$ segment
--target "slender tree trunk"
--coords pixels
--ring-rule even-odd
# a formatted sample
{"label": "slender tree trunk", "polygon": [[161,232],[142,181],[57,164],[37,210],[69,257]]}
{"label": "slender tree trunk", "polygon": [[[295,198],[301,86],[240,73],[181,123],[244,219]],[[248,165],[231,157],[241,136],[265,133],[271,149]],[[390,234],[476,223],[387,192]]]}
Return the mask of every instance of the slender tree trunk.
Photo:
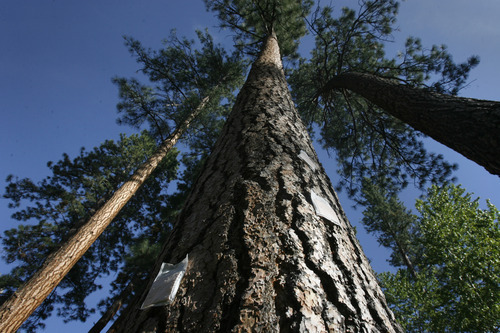
{"label": "slender tree trunk", "polygon": [[[147,290],[121,314],[109,332],[396,332],[400,331],[378,285],[375,277],[323,169],[320,165],[308,134],[295,109],[283,74],[277,41],[270,36],[239,94],[232,112],[214,149],[192,191],[168,241],[154,268]],[[184,258],[189,253],[189,264],[175,299],[171,305],[138,310],[163,262],[177,263]],[[321,197],[334,209],[319,216],[312,202]]]}
{"label": "slender tree trunk", "polygon": [[84,225],[66,242],[55,252],[47,258],[40,269],[7,300],[0,308],[0,332],[4,333],[16,331],[31,314],[46,298],[111,222],[149,176],[178,140],[193,119],[210,99],[206,97],[194,112],[159,146],[157,150],[114,194],[92,217],[88,222]]}
{"label": "slender tree trunk", "polygon": [[417,277],[417,273],[413,264],[407,254],[407,252],[404,248],[403,250],[403,246],[400,242],[397,237],[394,233],[390,233],[395,242],[399,253],[403,260],[407,268],[415,280]]}
{"label": "slender tree trunk", "polygon": [[111,305],[101,317],[87,333],[100,333],[107,325],[121,308],[124,302],[130,295],[134,289],[134,285],[131,281],[127,286],[114,301]]}
{"label": "slender tree trunk", "polygon": [[500,102],[458,97],[436,93],[403,85],[391,80],[368,74],[352,73],[346,73],[335,77],[327,83],[322,93],[327,93],[332,89],[348,89],[362,96],[385,110],[385,111],[423,133],[474,161],[493,174],[500,175]]}

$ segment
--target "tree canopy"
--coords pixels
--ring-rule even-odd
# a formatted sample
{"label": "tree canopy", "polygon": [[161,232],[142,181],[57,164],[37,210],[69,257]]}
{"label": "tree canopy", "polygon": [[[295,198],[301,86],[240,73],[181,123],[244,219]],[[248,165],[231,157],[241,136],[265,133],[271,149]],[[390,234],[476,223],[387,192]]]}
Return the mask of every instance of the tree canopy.
{"label": "tree canopy", "polygon": [[385,53],[386,42],[391,41],[399,3],[393,0],[377,1],[360,1],[358,10],[344,7],[335,17],[333,9],[328,6],[315,12],[310,20],[310,28],[315,37],[315,45],[309,58],[301,60],[299,66],[291,71],[289,80],[295,100],[304,119],[320,130],[320,140],[325,148],[335,153],[340,177],[339,188],[346,187],[350,196],[357,197],[364,178],[372,178],[404,189],[411,181],[421,188],[430,182],[441,182],[451,177],[451,173],[456,166],[445,161],[442,156],[427,152],[422,141],[423,135],[365,99],[346,90],[322,92],[328,81],[334,77],[349,72],[371,73],[378,76],[394,78],[411,86],[426,86],[434,90],[456,93],[465,83],[469,72],[478,62],[478,57],[471,57],[466,63],[456,64],[444,46],[433,46],[430,50],[424,47],[420,39],[412,37],[407,39],[404,52],[391,58]]}
{"label": "tree canopy", "polygon": [[314,4],[314,0],[302,0],[298,1],[288,0],[259,0],[255,1],[233,0],[205,0],[207,9],[216,13],[222,28],[228,28],[233,30],[236,47],[251,55],[256,55],[260,49],[260,46],[266,37],[274,32],[277,36],[280,47],[281,54],[286,57],[294,58],[298,56],[297,52],[298,50],[300,38],[307,34],[308,30],[304,19],[309,13]]}
{"label": "tree canopy", "polygon": [[164,42],[165,47],[159,50],[152,50],[143,46],[140,42],[130,37],[125,37],[125,44],[139,65],[141,73],[145,75],[147,83],[142,82],[136,78],[115,77],[112,81],[118,86],[120,101],[117,106],[119,114],[118,123],[138,128],[147,125],[151,134],[161,140],[183,121],[192,110],[198,106],[203,98],[210,97],[209,104],[196,118],[183,140],[193,148],[208,149],[216,138],[217,131],[228,112],[228,104],[231,100],[235,89],[242,84],[245,64],[238,52],[228,53],[222,46],[216,45],[208,31],[197,31],[198,42],[185,38],[179,38],[174,29]]}

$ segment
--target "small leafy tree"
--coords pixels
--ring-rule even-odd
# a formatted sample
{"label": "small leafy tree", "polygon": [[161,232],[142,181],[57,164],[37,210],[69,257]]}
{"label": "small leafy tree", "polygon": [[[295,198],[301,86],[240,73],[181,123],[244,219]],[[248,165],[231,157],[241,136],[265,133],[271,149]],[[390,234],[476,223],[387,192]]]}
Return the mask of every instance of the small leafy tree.
{"label": "small leafy tree", "polygon": [[422,252],[416,266],[416,275],[411,273],[409,269],[401,268],[395,273],[387,272],[379,275],[388,301],[401,324],[410,332],[497,332],[500,326],[500,212],[488,201],[486,210],[480,208],[478,199],[472,200],[472,195],[459,186],[447,185],[440,188],[432,185],[424,199],[417,200],[416,207],[419,213],[418,217],[414,216],[414,221],[419,237],[414,237],[414,248]]}
{"label": "small leafy tree", "polygon": [[362,223],[368,232],[376,235],[379,244],[392,250],[389,262],[392,266],[399,267],[404,266],[413,277],[417,275],[415,266],[419,257],[419,251],[413,242],[417,232],[415,225],[415,218],[405,206],[403,202],[399,199],[396,191],[392,190],[388,187],[382,187],[369,179],[364,179],[362,187],[362,193],[360,202],[364,207]]}

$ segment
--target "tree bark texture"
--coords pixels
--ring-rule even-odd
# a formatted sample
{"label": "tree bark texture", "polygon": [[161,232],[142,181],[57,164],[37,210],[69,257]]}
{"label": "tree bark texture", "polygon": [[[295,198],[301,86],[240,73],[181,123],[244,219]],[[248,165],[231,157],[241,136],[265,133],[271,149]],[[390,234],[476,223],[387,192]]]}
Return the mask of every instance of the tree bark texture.
{"label": "tree bark texture", "polygon": [[7,300],[0,308],[0,333],[15,332],[32,313],[47,297],[111,222],[167,154],[181,136],[192,120],[208,101],[207,96],[195,111],[159,146],[157,150],[113,195],[75,234],[56,251],[47,258],[40,269]]}
{"label": "tree bark texture", "polygon": [[[125,310],[109,332],[400,332],[373,273],[324,171],[319,163],[307,131],[294,107],[283,73],[276,38],[270,37],[267,41],[236,101],[232,112],[212,153],[194,187],[152,274],[148,289],[159,270],[161,262],[178,263],[189,253],[189,264],[175,299],[170,305],[139,310],[147,291]],[[318,215],[313,205],[311,191],[324,198],[335,211],[333,222]],[[312,159],[309,163],[298,157],[303,151]]]}
{"label": "tree bark texture", "polygon": [[335,77],[327,83],[323,92],[327,93],[332,89],[348,89],[362,96],[380,107],[393,116],[408,124],[419,131],[454,150],[477,163],[493,174],[500,175],[500,102],[467,98],[445,95],[403,85],[391,80],[368,74],[354,73],[345,73]]}

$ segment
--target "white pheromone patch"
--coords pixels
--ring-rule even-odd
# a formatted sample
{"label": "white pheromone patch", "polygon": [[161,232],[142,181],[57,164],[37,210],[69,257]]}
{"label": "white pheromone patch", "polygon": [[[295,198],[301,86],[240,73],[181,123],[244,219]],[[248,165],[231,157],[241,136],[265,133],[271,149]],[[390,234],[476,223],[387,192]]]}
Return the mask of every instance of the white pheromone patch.
{"label": "white pheromone patch", "polygon": [[308,164],[312,171],[316,170],[318,168],[317,164],[313,161],[305,151],[301,150],[299,155],[297,156],[300,158]]}
{"label": "white pheromone patch", "polygon": [[175,265],[163,262],[161,268],[150,289],[146,298],[141,307],[142,310],[150,307],[167,305],[171,303],[174,299],[186,270],[188,262],[188,254],[185,259],[179,263]]}
{"label": "white pheromone patch", "polygon": [[338,225],[340,225],[340,221],[335,211],[334,210],[330,205],[327,200],[322,197],[319,196],[312,191],[310,193],[314,208],[315,208],[316,214],[325,218],[334,223]]}

